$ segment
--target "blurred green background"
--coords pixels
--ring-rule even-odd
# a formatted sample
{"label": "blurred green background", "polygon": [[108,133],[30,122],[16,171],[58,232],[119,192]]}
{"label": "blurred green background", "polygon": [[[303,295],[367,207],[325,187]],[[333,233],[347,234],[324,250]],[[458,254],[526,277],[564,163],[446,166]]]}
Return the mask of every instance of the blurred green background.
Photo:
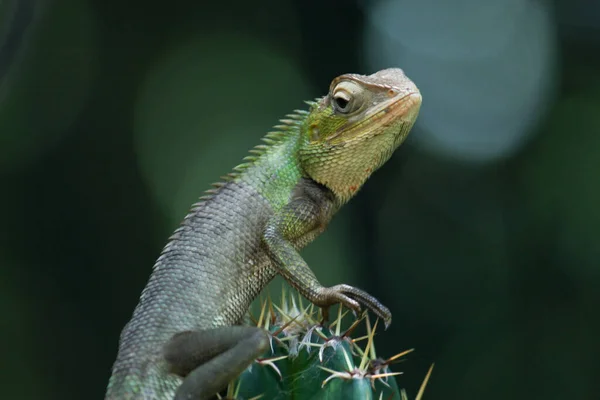
{"label": "blurred green background", "polygon": [[420,118],[408,141],[334,220],[329,230],[303,253],[324,284],[344,282],[364,287],[394,311],[392,328],[378,336],[378,353],[388,355],[415,346],[409,360],[394,368],[405,372],[398,381],[413,396],[431,362],[437,363],[424,399],[599,399],[600,268],[600,3],[596,1],[459,0],[348,1],[284,0],[209,2],[192,1],[2,0],[0,6],[0,244],[1,397],[8,399],[102,399],[122,328],[130,316],[158,253],[191,204],[218,177],[228,172],[278,119],[307,100],[325,94],[331,78],[346,72],[370,73],[384,67],[399,66],[420,86],[424,100]]}

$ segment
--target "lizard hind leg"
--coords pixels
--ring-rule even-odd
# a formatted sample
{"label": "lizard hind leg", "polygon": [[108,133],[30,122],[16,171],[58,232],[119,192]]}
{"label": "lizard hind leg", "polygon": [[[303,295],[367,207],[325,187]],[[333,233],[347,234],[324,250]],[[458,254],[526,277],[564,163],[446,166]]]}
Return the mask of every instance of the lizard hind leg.
{"label": "lizard hind leg", "polygon": [[240,326],[229,326],[200,331],[188,331],[177,334],[164,346],[164,357],[169,364],[172,372],[184,377],[183,381],[176,393],[174,400],[192,400],[211,399],[216,394],[223,389],[257,358],[268,349],[269,341],[267,333],[260,328]]}

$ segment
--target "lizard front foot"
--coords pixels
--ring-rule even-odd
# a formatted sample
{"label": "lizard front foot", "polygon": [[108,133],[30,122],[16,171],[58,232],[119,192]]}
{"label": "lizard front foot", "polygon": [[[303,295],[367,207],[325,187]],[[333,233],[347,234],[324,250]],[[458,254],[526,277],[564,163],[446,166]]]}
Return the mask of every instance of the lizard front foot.
{"label": "lizard front foot", "polygon": [[361,305],[362,304],[376,315],[383,320],[386,330],[391,323],[392,316],[390,310],[382,304],[375,298],[366,292],[362,290],[346,284],[340,284],[330,287],[321,287],[315,291],[315,298],[310,300],[316,305],[322,307],[325,311],[324,315],[326,315],[326,309],[330,306],[336,303],[340,303],[353,311],[356,316],[360,315]]}

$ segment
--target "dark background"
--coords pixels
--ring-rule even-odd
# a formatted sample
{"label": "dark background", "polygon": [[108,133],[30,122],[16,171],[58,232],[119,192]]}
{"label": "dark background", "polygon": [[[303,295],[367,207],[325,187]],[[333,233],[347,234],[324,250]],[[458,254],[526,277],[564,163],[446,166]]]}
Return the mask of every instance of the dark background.
{"label": "dark background", "polygon": [[285,0],[209,2],[193,1],[8,0],[0,2],[0,295],[2,399],[101,399],[116,355],[119,332],[130,316],[160,250],[189,207],[213,181],[230,170],[277,120],[309,99],[325,94],[331,78],[346,72],[370,73],[389,66],[401,66],[421,89],[424,99],[420,118],[409,140],[336,218],[327,233],[305,251],[306,258],[324,284],[344,282],[367,288],[394,311],[392,328],[378,336],[378,353],[385,356],[415,346],[407,361],[394,368],[405,372],[398,379],[412,399],[430,363],[437,363],[424,399],[597,399],[600,322],[597,309],[600,304],[600,3],[596,1],[461,0],[349,1]]}

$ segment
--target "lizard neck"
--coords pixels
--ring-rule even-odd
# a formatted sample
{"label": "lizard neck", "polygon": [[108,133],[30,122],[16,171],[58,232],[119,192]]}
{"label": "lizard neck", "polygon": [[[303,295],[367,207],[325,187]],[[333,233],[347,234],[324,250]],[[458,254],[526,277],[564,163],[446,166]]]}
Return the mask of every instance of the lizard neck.
{"label": "lizard neck", "polygon": [[332,145],[325,143],[309,144],[301,148],[299,152],[299,158],[305,171],[312,179],[330,189],[336,197],[336,203],[340,206],[349,201],[360,189],[372,174],[376,170],[390,157],[394,148],[394,142],[395,138],[391,135],[379,135],[375,136],[361,136],[341,144]]}

